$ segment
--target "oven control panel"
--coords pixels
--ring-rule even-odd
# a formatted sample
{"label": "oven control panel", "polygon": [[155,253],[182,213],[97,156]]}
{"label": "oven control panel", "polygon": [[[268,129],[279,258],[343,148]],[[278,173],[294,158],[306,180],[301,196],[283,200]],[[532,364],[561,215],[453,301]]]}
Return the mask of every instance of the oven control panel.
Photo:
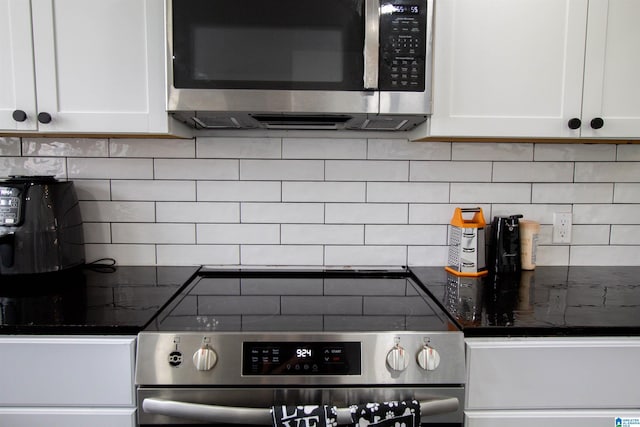
{"label": "oven control panel", "polygon": [[251,333],[195,332],[143,332],[138,335],[136,358],[136,384],[153,385],[171,384],[182,385],[275,385],[298,384],[302,385],[395,384],[462,384],[465,380],[464,338],[462,332],[405,332],[281,333],[277,332]]}
{"label": "oven control panel", "polygon": [[242,371],[243,375],[357,375],[361,375],[361,346],[359,342],[267,342],[243,342],[243,362]]}

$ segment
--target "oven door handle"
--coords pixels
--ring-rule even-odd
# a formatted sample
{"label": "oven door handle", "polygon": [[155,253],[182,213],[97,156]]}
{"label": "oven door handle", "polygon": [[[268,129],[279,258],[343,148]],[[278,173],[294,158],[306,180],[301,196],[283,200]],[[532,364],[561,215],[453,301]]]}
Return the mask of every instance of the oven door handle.
{"label": "oven door handle", "polygon": [[[142,409],[146,413],[214,423],[266,425],[272,425],[272,416],[269,409],[242,407],[235,407],[200,404],[153,398],[145,398],[142,403]],[[457,411],[459,407],[459,400],[455,397],[420,401],[421,417]],[[337,408],[337,424],[353,424],[351,417],[350,408]]]}

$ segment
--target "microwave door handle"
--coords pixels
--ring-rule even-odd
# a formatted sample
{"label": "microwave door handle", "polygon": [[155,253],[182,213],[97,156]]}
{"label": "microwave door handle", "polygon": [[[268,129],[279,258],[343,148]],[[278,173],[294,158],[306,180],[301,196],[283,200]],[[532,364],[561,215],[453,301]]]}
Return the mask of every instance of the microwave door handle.
{"label": "microwave door handle", "polygon": [[363,81],[365,90],[373,90],[378,89],[379,73],[379,44],[380,22],[380,0],[365,0],[365,27],[364,50],[364,70]]}
{"label": "microwave door handle", "polygon": [[[146,413],[214,423],[266,425],[272,425],[272,417],[270,409],[262,408],[234,407],[200,404],[153,398],[145,398],[142,403],[142,408]],[[457,397],[450,397],[420,401],[421,417],[458,411],[460,403]],[[337,424],[353,424],[350,408],[337,408]]]}

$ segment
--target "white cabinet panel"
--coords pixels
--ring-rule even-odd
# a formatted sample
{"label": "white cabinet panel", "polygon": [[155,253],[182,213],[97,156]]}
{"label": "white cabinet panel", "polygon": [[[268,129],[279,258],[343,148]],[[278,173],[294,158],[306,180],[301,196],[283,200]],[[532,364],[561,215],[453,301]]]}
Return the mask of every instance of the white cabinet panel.
{"label": "white cabinet panel", "polygon": [[0,387],[0,406],[89,406],[93,407],[122,406],[135,406],[134,383],[133,385],[134,365],[135,337],[85,337],[69,338],[17,337],[13,338],[3,337],[0,341],[0,371],[3,387]]}
{"label": "white cabinet panel", "polygon": [[59,427],[132,427],[136,425],[135,409],[111,409],[107,410],[91,409],[70,409],[42,408],[0,408],[0,425],[15,427],[32,427],[36,426]]}
{"label": "white cabinet panel", "polygon": [[[28,1],[16,0],[0,0],[0,129],[13,130],[33,130],[37,129],[35,83],[32,44],[30,5]],[[14,120],[12,115],[15,109],[22,110],[27,116],[26,120],[21,122]]]}
{"label": "white cabinet panel", "polygon": [[433,116],[431,122],[431,135],[464,136],[578,136],[578,131],[571,131],[566,125],[568,117],[580,117],[587,0],[448,0],[436,2],[435,8]]}
{"label": "white cabinet panel", "polygon": [[[640,2],[632,0],[448,0],[437,2],[435,6],[433,113],[430,123],[430,136],[589,138],[640,138],[640,26],[636,25],[640,17]],[[593,129],[592,119],[602,119],[602,128]],[[572,128],[569,123],[572,118],[578,123]]]}
{"label": "white cabinet panel", "polygon": [[[640,16],[640,3],[636,0],[590,0],[584,80],[583,123],[581,135],[589,137],[640,137],[640,27],[638,23]],[[595,118],[602,118],[604,123],[601,129],[592,129],[590,122]]]}
{"label": "white cabinet panel", "polygon": [[607,409],[639,408],[640,396],[640,370],[637,365],[640,358],[640,338],[582,338],[560,339],[549,338],[539,339],[528,338],[496,339],[467,339],[467,410],[554,409],[602,408]]}
{"label": "white cabinet panel", "polygon": [[[169,117],[166,111],[166,91],[164,14],[165,0],[19,0],[0,0],[0,75],[0,130],[11,131],[35,130],[45,133],[69,133],[186,134],[182,126]],[[13,119],[12,112],[16,109],[26,111],[28,119],[20,124]],[[50,122],[36,119],[43,112],[50,116]]]}

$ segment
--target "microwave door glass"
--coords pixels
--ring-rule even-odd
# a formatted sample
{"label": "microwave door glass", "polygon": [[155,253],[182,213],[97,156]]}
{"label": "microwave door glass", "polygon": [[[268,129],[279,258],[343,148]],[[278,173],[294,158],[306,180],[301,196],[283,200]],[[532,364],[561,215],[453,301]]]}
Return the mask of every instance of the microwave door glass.
{"label": "microwave door glass", "polygon": [[172,9],[173,53],[173,74],[175,88],[228,89],[324,90],[363,91],[364,49],[364,0],[173,0]]}

